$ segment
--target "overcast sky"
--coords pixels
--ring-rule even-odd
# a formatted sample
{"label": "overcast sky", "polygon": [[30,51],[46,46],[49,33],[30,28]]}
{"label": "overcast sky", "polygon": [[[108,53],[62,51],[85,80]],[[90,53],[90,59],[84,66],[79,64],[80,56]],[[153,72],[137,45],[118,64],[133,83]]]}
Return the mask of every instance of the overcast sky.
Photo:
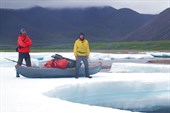
{"label": "overcast sky", "polygon": [[151,14],[157,14],[169,7],[170,7],[170,0],[0,0],[0,8],[18,9],[23,8],[27,8],[37,6],[47,7],[54,8],[69,8],[75,7],[77,8],[95,6],[111,6],[117,9],[124,8],[130,8],[140,13]]}

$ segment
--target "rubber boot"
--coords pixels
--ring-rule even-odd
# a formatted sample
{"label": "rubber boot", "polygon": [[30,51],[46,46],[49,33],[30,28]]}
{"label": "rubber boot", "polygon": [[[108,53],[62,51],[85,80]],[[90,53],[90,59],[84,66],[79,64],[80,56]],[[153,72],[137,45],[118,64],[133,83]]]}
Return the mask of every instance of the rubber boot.
{"label": "rubber boot", "polygon": [[18,72],[16,72],[16,77],[19,78],[20,77]]}

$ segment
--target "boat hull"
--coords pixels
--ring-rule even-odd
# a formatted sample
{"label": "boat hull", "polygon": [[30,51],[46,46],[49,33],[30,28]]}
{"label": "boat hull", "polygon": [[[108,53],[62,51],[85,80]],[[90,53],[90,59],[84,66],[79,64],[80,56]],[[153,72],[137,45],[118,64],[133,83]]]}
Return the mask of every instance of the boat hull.
{"label": "boat hull", "polygon": [[[59,78],[70,77],[74,77],[76,72],[76,69],[74,68],[61,69],[57,68],[53,68],[37,67],[31,67],[19,66],[15,66],[17,73],[25,77],[30,78]],[[89,74],[91,75],[95,74],[100,71],[100,70],[102,66],[103,65],[99,62],[97,63],[93,63],[89,64]],[[79,73],[79,76],[85,76],[85,71],[84,66],[82,66],[79,71],[80,75]]]}

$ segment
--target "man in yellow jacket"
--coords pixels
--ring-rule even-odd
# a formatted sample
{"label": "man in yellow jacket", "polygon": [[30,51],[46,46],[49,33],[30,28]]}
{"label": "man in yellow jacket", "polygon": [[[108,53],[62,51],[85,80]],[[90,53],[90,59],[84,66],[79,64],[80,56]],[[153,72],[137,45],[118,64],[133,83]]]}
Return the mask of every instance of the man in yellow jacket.
{"label": "man in yellow jacket", "polygon": [[74,54],[76,58],[76,74],[75,76],[76,80],[79,76],[80,61],[81,62],[82,60],[85,66],[85,77],[92,78],[89,74],[88,61],[89,53],[90,55],[89,45],[88,41],[85,39],[85,35],[82,33],[80,33],[79,38],[75,41],[74,48]]}

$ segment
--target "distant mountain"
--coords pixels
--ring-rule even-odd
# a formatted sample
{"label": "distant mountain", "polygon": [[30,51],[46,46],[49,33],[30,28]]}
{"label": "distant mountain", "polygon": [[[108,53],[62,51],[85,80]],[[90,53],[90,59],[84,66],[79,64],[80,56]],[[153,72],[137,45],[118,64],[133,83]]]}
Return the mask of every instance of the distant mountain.
{"label": "distant mountain", "polygon": [[103,42],[120,41],[123,37],[132,32],[143,25],[154,17],[155,15],[140,14],[130,9],[123,9],[117,10],[111,7],[93,7],[81,9],[81,8],[52,9],[39,7],[33,7],[35,8],[15,10],[9,9],[0,9],[0,45],[16,44],[16,41],[21,27],[25,27],[28,33],[32,39],[35,45],[47,45],[52,44],[50,45],[65,43],[73,43],[77,37],[80,32],[84,32],[89,41],[94,42]]}
{"label": "distant mountain", "polygon": [[161,13],[155,17],[155,18],[148,22],[144,25],[135,31],[129,34],[122,39],[124,41],[143,41],[164,40],[170,40],[170,8],[169,8],[165,10]]}

